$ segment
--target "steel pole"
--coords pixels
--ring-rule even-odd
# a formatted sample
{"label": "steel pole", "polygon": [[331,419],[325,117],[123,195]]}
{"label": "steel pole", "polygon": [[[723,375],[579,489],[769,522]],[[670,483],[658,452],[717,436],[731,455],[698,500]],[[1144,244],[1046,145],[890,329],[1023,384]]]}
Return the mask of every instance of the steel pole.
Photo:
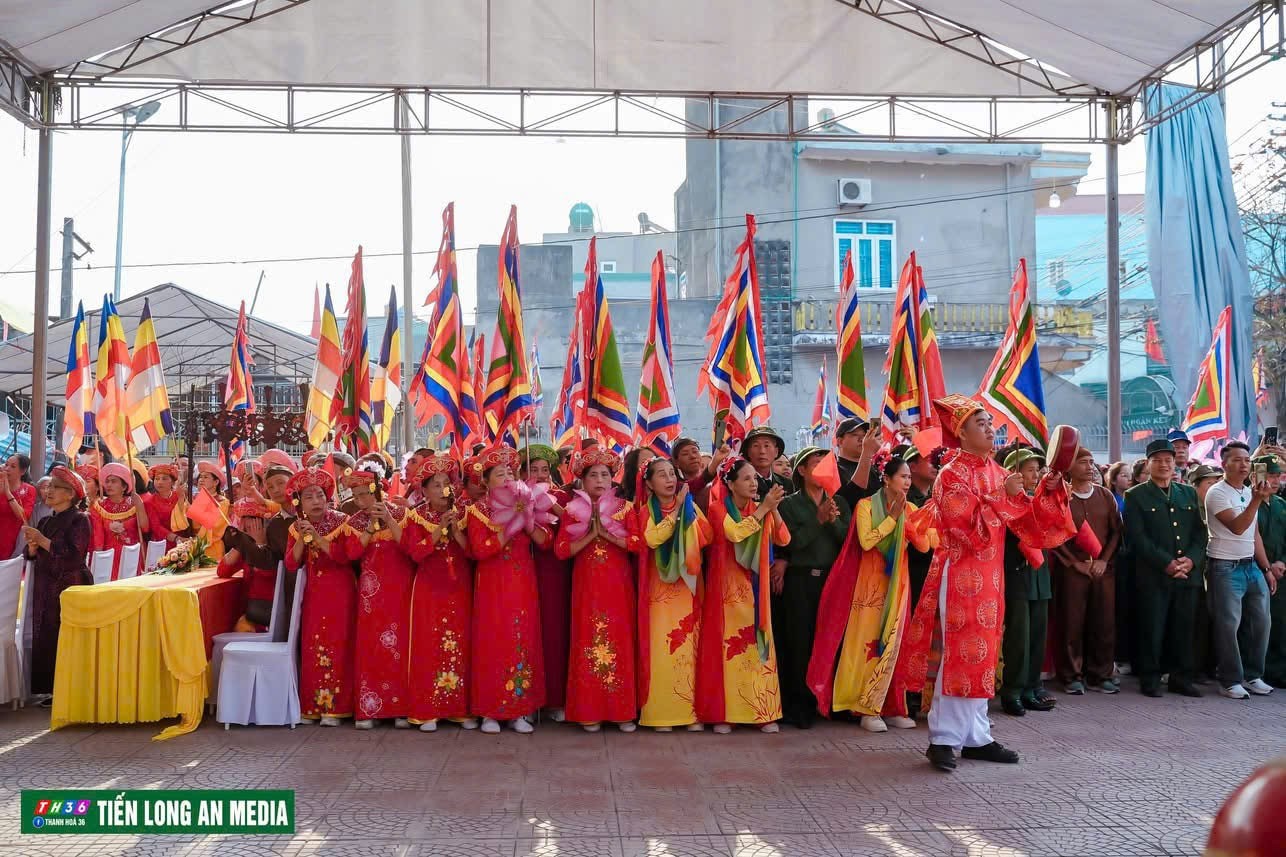
{"label": "steel pole", "polygon": [[[41,87],[40,102],[42,126],[38,133],[38,160],[35,273],[33,319],[33,357],[30,448],[31,472],[40,476],[45,471],[47,394],[49,290],[52,217],[51,212],[52,190],[52,149],[53,87],[49,80],[44,80]],[[72,449],[67,454],[74,459],[77,451]]]}
{"label": "steel pole", "polygon": [[1106,146],[1106,247],[1107,281],[1107,411],[1109,458],[1114,462],[1122,459],[1122,392],[1120,354],[1121,335],[1120,312],[1120,276],[1119,219],[1118,104],[1112,100],[1108,106],[1108,132],[1109,141]]}
{"label": "steel pole", "polygon": [[402,413],[401,428],[402,454],[409,453],[414,447],[414,425],[409,404],[409,383],[414,374],[413,359],[413,333],[412,290],[413,267],[412,244],[413,240],[411,155],[409,125],[409,105],[404,92],[399,100],[400,122],[403,132],[400,139],[401,149],[402,253],[403,282],[402,333],[402,368],[401,377]]}
{"label": "steel pole", "polygon": [[114,274],[113,301],[118,303],[121,299],[122,258],[123,250],[123,224],[125,208],[125,182],[126,160],[130,131],[128,124],[128,113],[122,113],[122,137],[118,189],[118,203]]}

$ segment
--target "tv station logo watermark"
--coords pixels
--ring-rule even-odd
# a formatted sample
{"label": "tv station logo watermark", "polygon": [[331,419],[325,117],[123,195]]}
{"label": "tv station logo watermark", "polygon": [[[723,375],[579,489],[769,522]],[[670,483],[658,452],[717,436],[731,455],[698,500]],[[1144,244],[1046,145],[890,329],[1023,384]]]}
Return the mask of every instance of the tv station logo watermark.
{"label": "tv station logo watermark", "polygon": [[240,834],[279,835],[295,833],[294,791],[289,790],[143,790],[130,792],[98,790],[22,790],[22,834]]}

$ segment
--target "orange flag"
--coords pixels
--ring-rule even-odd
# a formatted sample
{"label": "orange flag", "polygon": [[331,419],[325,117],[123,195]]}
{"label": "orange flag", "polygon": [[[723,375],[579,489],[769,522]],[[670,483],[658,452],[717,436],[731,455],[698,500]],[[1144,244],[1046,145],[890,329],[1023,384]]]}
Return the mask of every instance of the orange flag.
{"label": "orange flag", "polygon": [[206,490],[201,490],[186,511],[186,515],[189,520],[208,530],[216,530],[221,522],[225,526],[228,522],[215,499]]}
{"label": "orange flag", "polygon": [[813,477],[829,496],[834,496],[841,489],[841,481],[838,469],[838,463],[835,454],[829,452],[818,462],[813,471]]}

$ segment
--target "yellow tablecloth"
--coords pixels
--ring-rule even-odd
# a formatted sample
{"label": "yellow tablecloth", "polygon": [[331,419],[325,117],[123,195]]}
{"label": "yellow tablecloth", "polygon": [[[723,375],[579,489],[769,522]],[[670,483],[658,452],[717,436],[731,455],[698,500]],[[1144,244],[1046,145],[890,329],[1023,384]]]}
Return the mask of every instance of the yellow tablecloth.
{"label": "yellow tablecloth", "polygon": [[213,569],[175,576],[150,575],[106,584],[70,587],[61,595],[61,626],[56,662],[51,726],[54,730],[73,723],[122,723],[151,722],[177,716],[180,722],[163,730],[154,740],[164,740],[193,731],[200,724],[207,690],[205,675],[207,661],[197,588],[215,576]]}

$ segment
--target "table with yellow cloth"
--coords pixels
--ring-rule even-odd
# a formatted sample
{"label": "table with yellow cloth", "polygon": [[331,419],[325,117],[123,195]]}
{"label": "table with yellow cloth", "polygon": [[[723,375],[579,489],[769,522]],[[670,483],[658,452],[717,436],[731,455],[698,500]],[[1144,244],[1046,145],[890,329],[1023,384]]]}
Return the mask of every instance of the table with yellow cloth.
{"label": "table with yellow cloth", "polygon": [[193,731],[200,724],[207,691],[206,673],[212,636],[231,630],[244,604],[242,577],[219,578],[212,567],[180,575],[147,575],[98,585],[69,587],[61,596],[61,626],[56,661],[51,726],[53,730],[75,723],[122,723],[151,722],[178,716],[181,722],[163,730],[154,740],[163,740]]}

